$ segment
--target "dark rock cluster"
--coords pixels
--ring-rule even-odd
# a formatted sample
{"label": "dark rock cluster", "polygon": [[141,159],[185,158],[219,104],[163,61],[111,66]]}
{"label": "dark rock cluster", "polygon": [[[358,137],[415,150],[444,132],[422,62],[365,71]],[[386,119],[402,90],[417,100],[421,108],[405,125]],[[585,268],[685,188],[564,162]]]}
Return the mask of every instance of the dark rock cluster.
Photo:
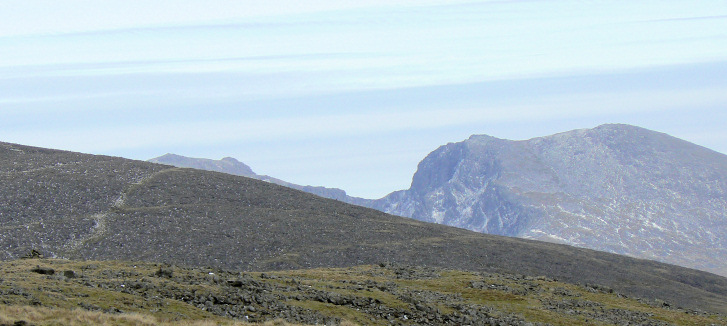
{"label": "dark rock cluster", "polygon": [[26,321],[22,320],[19,320],[12,323],[13,324],[4,323],[0,323],[0,326],[33,326],[33,324],[31,324]]}

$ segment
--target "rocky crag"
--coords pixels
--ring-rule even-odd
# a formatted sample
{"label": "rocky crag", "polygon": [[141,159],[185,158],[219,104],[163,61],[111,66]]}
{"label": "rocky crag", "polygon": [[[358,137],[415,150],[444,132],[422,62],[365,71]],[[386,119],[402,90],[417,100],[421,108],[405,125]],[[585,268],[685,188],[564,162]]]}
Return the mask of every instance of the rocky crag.
{"label": "rocky crag", "polygon": [[727,156],[664,134],[628,125],[604,125],[593,129],[578,130],[524,141],[512,141],[481,135],[472,137],[462,142],[444,145],[427,156],[419,165],[410,189],[393,193],[375,202],[372,206],[387,213],[488,233],[561,243],[672,263],[727,275],[727,212]]}

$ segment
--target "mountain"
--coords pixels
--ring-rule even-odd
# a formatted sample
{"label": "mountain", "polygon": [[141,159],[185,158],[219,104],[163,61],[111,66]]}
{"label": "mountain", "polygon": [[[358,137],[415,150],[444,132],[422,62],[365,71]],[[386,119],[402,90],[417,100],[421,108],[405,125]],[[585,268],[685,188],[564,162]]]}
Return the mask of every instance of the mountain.
{"label": "mountain", "polygon": [[388,213],[488,233],[549,241],[667,262],[727,275],[727,191],[727,156],[662,133],[627,125],[603,125],[592,129],[577,130],[523,141],[510,141],[482,135],[473,136],[462,142],[444,145],[427,156],[419,165],[409,189],[393,193],[375,202],[374,207]]}
{"label": "mountain", "polygon": [[532,277],[543,276],[575,284],[597,284],[629,296],[649,299],[658,298],[679,306],[727,313],[727,278],[687,268],[559,244],[491,235],[390,215],[250,178],[113,157],[91,155],[4,143],[0,143],[0,258],[4,260],[17,258],[35,250],[47,257],[92,260],[148,261],[190,266],[256,271],[352,266],[385,263],[457,269],[480,273],[509,273]]}
{"label": "mountain", "polygon": [[333,199],[356,205],[369,207],[373,205],[373,200],[349,196],[345,191],[337,188],[330,188],[319,186],[312,186],[308,185],[304,186],[295,184],[265,175],[258,175],[247,165],[231,157],[226,157],[219,160],[215,160],[203,158],[192,158],[174,154],[167,154],[148,160],[150,162],[170,165],[178,167],[220,172],[235,175],[248,177],[311,193],[326,198]]}
{"label": "mountain", "polygon": [[169,153],[159,157],[148,160],[150,162],[171,165],[179,167],[186,167],[210,171],[214,171],[249,177],[258,178],[259,176],[247,165],[231,157],[226,157],[219,160],[196,158],[191,158],[179,155]]}
{"label": "mountain", "polygon": [[727,276],[727,240],[719,235],[727,232],[727,159],[724,155],[664,134],[628,125],[605,125],[592,129],[584,129],[523,141],[511,141],[478,134],[463,142],[447,144],[428,155],[420,164],[409,189],[393,193],[379,200],[350,197],[341,189],[297,185],[267,176],[255,174],[248,166],[232,158],[217,160],[190,158],[169,154],[150,160],[154,162],[246,176],[353,204],[377,209],[391,214],[493,234],[549,241],[661,261],[704,270]]}

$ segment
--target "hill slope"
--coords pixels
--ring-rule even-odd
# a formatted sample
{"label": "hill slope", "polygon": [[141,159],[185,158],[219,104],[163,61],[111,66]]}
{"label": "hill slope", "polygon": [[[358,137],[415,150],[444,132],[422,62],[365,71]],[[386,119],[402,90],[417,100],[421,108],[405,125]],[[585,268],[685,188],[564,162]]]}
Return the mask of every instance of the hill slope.
{"label": "hill slope", "polygon": [[434,151],[420,163],[410,189],[393,193],[375,203],[373,207],[389,213],[488,233],[551,241],[682,265],[727,275],[727,228],[727,156],[664,134],[626,125],[604,125],[593,129],[573,131],[524,141],[510,141],[487,136],[473,136],[463,142],[447,144]]}
{"label": "hill slope", "polygon": [[629,295],[647,298],[660,298],[681,306],[724,312],[727,308],[727,279],[705,272],[562,245],[490,235],[388,215],[374,210],[342,203],[261,181],[220,173],[178,168],[145,162],[0,143],[0,222],[4,231],[0,234],[0,258],[5,259],[17,258],[35,247],[49,257],[137,260],[166,262],[189,266],[211,266],[230,269],[257,270],[273,270],[324,267],[341,267],[388,262],[421,266],[435,266],[482,272],[515,272],[531,276],[544,275],[573,283],[602,284]]}

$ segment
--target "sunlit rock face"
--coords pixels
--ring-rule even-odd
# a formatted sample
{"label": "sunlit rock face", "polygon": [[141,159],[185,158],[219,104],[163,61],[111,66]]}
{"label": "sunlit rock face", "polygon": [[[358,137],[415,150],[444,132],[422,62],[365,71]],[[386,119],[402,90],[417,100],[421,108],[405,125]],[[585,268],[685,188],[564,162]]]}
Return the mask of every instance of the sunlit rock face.
{"label": "sunlit rock face", "polygon": [[727,238],[721,235],[727,234],[727,156],[665,134],[627,125],[604,125],[591,129],[578,130],[522,141],[511,141],[485,136],[473,136],[462,142],[444,145],[427,156],[419,165],[410,189],[393,193],[377,201],[373,206],[386,212],[483,232],[557,242],[662,261],[727,275]]}

